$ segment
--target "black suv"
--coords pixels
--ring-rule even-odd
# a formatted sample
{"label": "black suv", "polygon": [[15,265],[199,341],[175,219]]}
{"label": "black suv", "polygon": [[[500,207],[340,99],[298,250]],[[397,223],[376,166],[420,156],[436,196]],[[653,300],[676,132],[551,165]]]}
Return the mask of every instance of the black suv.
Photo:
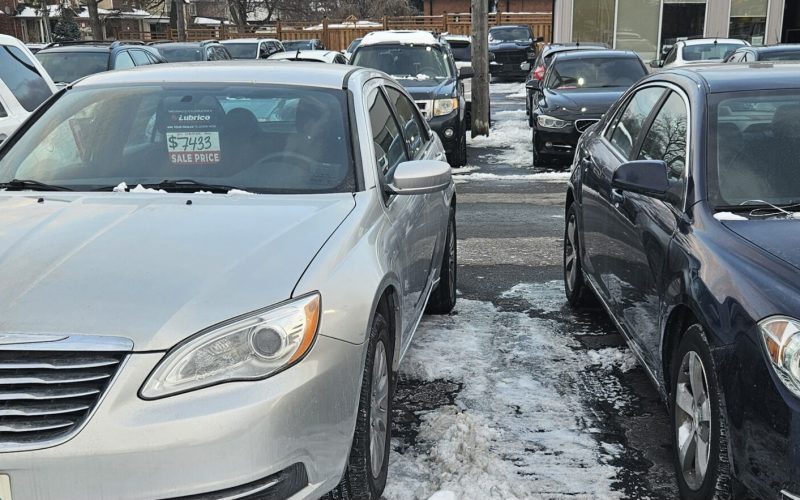
{"label": "black suv", "polygon": [[492,77],[521,79],[526,77],[530,69],[531,64],[536,57],[535,46],[536,42],[543,41],[542,37],[535,40],[529,26],[525,25],[507,25],[490,28],[489,33],[490,72]]}
{"label": "black suv", "polygon": [[460,167],[466,164],[467,147],[466,140],[467,122],[463,80],[473,76],[471,65],[457,69],[451,49],[446,40],[423,31],[380,31],[366,35],[349,62],[353,65],[377,69],[394,77],[411,95],[433,131],[437,133],[443,144],[451,167]]}
{"label": "black suv", "polygon": [[185,62],[208,61],[229,60],[233,58],[227,48],[216,40],[208,40],[201,42],[153,42],[149,45],[153,45],[167,62]]}
{"label": "black suv", "polygon": [[158,52],[140,42],[69,41],[51,43],[35,54],[52,79],[54,83],[64,85],[89,75],[110,70],[124,69],[140,66],[167,62]]}

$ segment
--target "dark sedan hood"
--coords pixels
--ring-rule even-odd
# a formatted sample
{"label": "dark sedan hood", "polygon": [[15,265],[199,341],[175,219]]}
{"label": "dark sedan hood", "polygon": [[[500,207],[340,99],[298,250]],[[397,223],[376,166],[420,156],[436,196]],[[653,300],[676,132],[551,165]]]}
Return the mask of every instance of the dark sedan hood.
{"label": "dark sedan hood", "polygon": [[723,221],[724,225],[733,232],[787,263],[800,270],[800,221],[780,219],[764,220]]}
{"label": "dark sedan hood", "polygon": [[573,114],[603,115],[608,109],[628,89],[625,87],[611,87],[609,88],[587,89],[575,89],[563,90],[547,89],[544,90],[544,98],[547,104],[547,108],[556,112],[560,111]]}
{"label": "dark sedan hood", "polygon": [[455,94],[456,79],[452,78],[444,80],[434,79],[404,79],[396,77],[398,82],[402,84],[415,100],[426,100],[451,97]]}

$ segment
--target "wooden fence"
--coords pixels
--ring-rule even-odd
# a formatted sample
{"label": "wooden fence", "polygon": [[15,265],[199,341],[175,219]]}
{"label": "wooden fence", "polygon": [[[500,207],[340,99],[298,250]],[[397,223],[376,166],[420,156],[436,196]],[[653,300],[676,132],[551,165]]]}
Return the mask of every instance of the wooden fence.
{"label": "wooden fence", "polygon": [[[248,37],[261,37],[288,40],[320,39],[329,50],[345,50],[353,40],[374,31],[389,30],[424,30],[439,33],[448,33],[458,35],[469,35],[471,31],[471,14],[444,14],[436,16],[387,17],[362,21],[350,19],[340,22],[335,22],[325,19],[319,24],[277,21],[274,25],[264,26],[248,26],[246,30],[240,31],[237,27],[226,25],[211,27],[190,26],[187,30],[187,41],[199,41],[211,39],[230,39]],[[546,43],[552,41],[552,16],[548,14],[531,14],[501,13],[489,15],[489,26],[508,25],[529,25],[535,37],[542,37]],[[164,33],[130,32],[121,33],[125,39],[132,39],[148,41],[177,40],[177,30],[169,30]]]}

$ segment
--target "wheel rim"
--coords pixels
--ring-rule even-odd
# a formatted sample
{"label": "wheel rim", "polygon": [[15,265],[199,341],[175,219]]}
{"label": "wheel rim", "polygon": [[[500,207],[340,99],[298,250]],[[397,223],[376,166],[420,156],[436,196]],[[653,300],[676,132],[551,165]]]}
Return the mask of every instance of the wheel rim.
{"label": "wheel rim", "polygon": [[388,419],[388,399],[389,391],[388,368],[386,350],[382,341],[378,341],[373,362],[370,422],[370,451],[372,476],[376,478],[380,475],[383,465],[385,450]]}
{"label": "wheel rim", "polygon": [[577,250],[575,242],[576,238],[576,230],[577,228],[575,214],[571,213],[568,219],[567,227],[564,244],[564,270],[568,287],[570,292],[574,289],[577,278],[577,257]]}
{"label": "wheel rim", "polygon": [[449,226],[448,245],[448,284],[450,295],[450,297],[455,297],[456,291],[456,268],[457,264],[456,259],[456,245],[455,236],[453,228],[453,222],[451,221]]}
{"label": "wheel rim", "polygon": [[690,351],[683,358],[677,380],[675,399],[675,419],[679,461],[683,477],[687,485],[693,490],[699,490],[706,476],[710,458],[711,444],[711,404],[706,373],[702,360],[696,352]]}

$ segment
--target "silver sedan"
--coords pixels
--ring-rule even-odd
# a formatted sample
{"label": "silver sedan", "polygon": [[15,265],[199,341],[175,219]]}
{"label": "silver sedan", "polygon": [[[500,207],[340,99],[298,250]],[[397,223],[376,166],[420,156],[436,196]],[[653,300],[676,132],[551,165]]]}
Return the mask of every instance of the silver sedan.
{"label": "silver sedan", "polygon": [[194,65],[160,65],[90,76],[52,98],[0,147],[0,409],[0,496],[3,500],[103,498],[316,498],[329,493],[337,498],[379,498],[386,482],[395,374],[423,313],[449,313],[456,303],[455,189],[442,146],[401,86],[382,73],[343,65],[235,62]]}

